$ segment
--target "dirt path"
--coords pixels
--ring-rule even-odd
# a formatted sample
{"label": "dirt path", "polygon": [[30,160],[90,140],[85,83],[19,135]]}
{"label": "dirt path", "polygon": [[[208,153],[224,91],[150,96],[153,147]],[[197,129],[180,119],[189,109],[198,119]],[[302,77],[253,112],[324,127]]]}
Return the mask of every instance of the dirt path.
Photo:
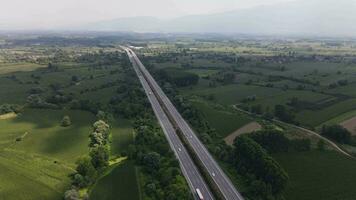
{"label": "dirt path", "polygon": [[352,118],[351,118],[340,123],[340,125],[347,129],[347,130],[351,132],[352,135],[356,135],[356,116]]}
{"label": "dirt path", "polygon": [[238,129],[229,135],[225,138],[224,139],[225,143],[229,145],[233,145],[233,143],[236,137],[244,133],[250,133],[257,130],[260,130],[262,127],[259,123],[255,122],[251,122]]}
{"label": "dirt path", "polygon": [[2,115],[0,115],[0,120],[9,119],[14,118],[18,115],[16,113],[12,112],[11,113],[7,113]]}
{"label": "dirt path", "polygon": [[[337,144],[330,140],[325,137],[322,136],[316,132],[305,128],[284,122],[281,121],[276,119],[272,119],[272,121],[291,127],[301,130],[307,133],[315,136],[329,144],[336,150],[345,155],[351,158],[356,158],[354,157],[339,147]],[[233,108],[241,112],[251,115],[259,117],[262,117],[257,115],[256,115],[249,112],[241,109],[239,108],[235,105],[233,105]]]}

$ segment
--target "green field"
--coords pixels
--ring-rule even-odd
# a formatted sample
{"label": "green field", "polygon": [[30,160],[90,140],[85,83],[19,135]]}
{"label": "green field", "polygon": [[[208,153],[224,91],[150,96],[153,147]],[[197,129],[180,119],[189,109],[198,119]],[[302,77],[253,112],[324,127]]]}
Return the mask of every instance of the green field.
{"label": "green field", "polygon": [[214,108],[210,105],[206,104],[202,102],[194,102],[193,105],[196,108],[203,114],[205,119],[208,121],[209,125],[217,131],[221,137],[225,137],[244,125],[252,121],[251,119],[242,114],[227,112],[228,111],[219,110],[219,108]]}
{"label": "green field", "polygon": [[[87,112],[79,111],[51,110],[27,109],[17,117],[12,119],[0,120],[0,166],[1,170],[0,177],[0,199],[25,199],[61,199],[64,190],[68,188],[69,180],[68,175],[73,172],[74,163],[77,158],[88,153],[88,134],[91,129],[91,124],[95,119],[93,115]],[[61,119],[65,115],[70,115],[72,122],[72,126],[64,128],[60,126]],[[15,141],[18,137],[22,137],[22,141]]]}
{"label": "green field", "polygon": [[297,114],[296,119],[297,117],[297,121],[301,122],[302,124],[314,127],[321,125],[321,124],[338,116],[348,112],[356,109],[356,99],[351,99],[341,102],[337,103],[326,108],[319,110],[306,110],[301,112]]}
{"label": "green field", "polygon": [[230,84],[232,85],[221,86],[210,88],[193,87],[193,89],[185,89],[181,91],[185,94],[203,96],[213,95],[217,103],[225,105],[231,105],[236,104],[247,97],[251,96],[255,96],[257,99],[250,104],[260,104],[265,107],[272,107],[277,104],[286,104],[292,97],[297,97],[305,101],[313,103],[324,99],[331,98],[330,96],[318,93],[308,91],[290,90],[284,91],[280,89],[249,85],[237,84]]}
{"label": "green field", "polygon": [[288,173],[290,178],[290,183],[285,193],[286,200],[313,200],[317,199],[330,200],[340,199],[341,200],[351,200],[355,199],[356,191],[354,188],[356,180],[356,173],[355,169],[356,165],[356,161],[339,154],[339,153],[332,151],[313,151],[309,152],[289,153],[282,153],[273,155]]}
{"label": "green field", "polygon": [[[4,120],[0,120],[0,156],[0,169],[2,173],[0,175],[0,194],[5,198],[0,198],[1,199],[60,199],[69,183],[68,173],[73,172],[74,163],[80,156],[88,154],[88,135],[91,130],[91,124],[95,121],[95,117],[90,113],[82,111],[49,110],[33,109],[27,109],[16,118]],[[122,119],[116,119],[112,125],[112,144],[111,146],[112,156],[117,156],[126,151],[128,145],[132,143],[133,137],[133,131],[129,121]],[[71,116],[72,125],[65,128],[60,126],[61,119],[65,115]],[[16,196],[12,194],[11,190],[20,190],[25,193],[18,192]],[[23,136],[22,141],[15,142],[15,138]],[[127,183],[117,178],[117,183]],[[118,174],[129,172],[126,170]],[[126,164],[132,168],[132,164]],[[137,179],[133,179],[134,184]],[[34,191],[42,191],[39,193]]]}
{"label": "green field", "polygon": [[133,140],[133,134],[134,134],[130,121],[124,119],[118,118],[120,119],[116,119],[114,123],[112,123],[111,128],[112,141],[111,146],[111,152],[112,156],[116,156],[121,154],[125,152],[130,144],[132,144]]}
{"label": "green field", "polygon": [[46,66],[42,65],[31,63],[8,63],[4,64],[0,64],[0,74],[5,74],[13,72],[28,71],[32,71],[36,69],[45,67]]}
{"label": "green field", "polygon": [[139,200],[140,198],[140,192],[139,192],[136,174],[136,169],[133,163],[126,161],[123,162],[125,163],[121,163],[114,167],[110,173],[100,179],[95,186],[90,195],[90,199],[95,200]]}

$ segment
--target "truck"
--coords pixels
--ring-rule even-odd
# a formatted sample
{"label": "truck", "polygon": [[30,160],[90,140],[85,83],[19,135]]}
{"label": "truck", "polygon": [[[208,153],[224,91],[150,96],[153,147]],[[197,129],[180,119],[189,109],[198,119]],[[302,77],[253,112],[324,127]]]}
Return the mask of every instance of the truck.
{"label": "truck", "polygon": [[204,200],[203,196],[199,188],[196,188],[196,192],[198,196],[199,200]]}

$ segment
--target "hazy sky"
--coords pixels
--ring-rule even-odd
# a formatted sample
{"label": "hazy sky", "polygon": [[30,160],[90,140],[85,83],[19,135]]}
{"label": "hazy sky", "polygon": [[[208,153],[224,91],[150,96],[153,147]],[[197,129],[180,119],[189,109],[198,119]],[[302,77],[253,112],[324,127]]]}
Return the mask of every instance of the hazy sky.
{"label": "hazy sky", "polygon": [[163,18],[175,17],[185,15],[194,14],[211,13],[256,6],[261,5],[272,4],[280,2],[292,1],[294,0],[0,0],[0,29],[27,29],[48,28],[63,27],[97,21],[123,17],[142,16],[153,16]]}

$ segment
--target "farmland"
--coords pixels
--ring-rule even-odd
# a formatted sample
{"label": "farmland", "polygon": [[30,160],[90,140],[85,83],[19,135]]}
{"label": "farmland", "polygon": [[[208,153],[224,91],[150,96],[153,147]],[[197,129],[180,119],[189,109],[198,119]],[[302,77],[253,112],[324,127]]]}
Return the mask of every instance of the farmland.
{"label": "farmland", "polygon": [[[289,150],[270,154],[285,170],[289,176],[289,184],[283,194],[286,199],[352,199],[354,195],[350,186],[355,180],[351,169],[356,166],[354,161],[338,153],[315,137],[305,132],[276,124],[268,120],[274,118],[319,131],[323,125],[336,125],[355,116],[356,106],[356,101],[353,87],[356,81],[356,65],[352,56],[346,55],[348,47],[343,50],[325,46],[323,41],[295,41],[291,43],[286,43],[275,41],[251,41],[247,40],[222,42],[201,41],[192,43],[183,41],[179,44],[154,41],[147,42],[147,47],[138,50],[144,63],[160,82],[166,92],[179,96],[180,100],[175,102],[177,106],[196,131],[208,148],[218,159],[227,171],[230,177],[243,193],[253,199],[248,192],[248,186],[240,179],[246,179],[243,174],[236,173],[226,157],[229,148],[225,147],[224,138],[245,125],[256,120],[262,125],[262,129],[273,128],[283,132],[288,139],[297,144],[290,146]],[[163,72],[171,69],[180,70],[199,76],[198,82],[185,85],[179,85],[164,76]],[[354,153],[354,143],[350,144],[338,144],[350,153]],[[233,108],[248,111],[249,115]],[[234,146],[233,142],[229,141],[230,145]]]}
{"label": "farmland", "polygon": [[[92,129],[92,124],[97,120],[94,112],[79,108],[74,110],[66,99],[88,100],[92,102],[107,104],[116,90],[114,82],[118,80],[121,75],[118,71],[119,65],[109,65],[104,68],[92,68],[88,64],[77,62],[69,59],[69,62],[57,62],[55,68],[49,70],[47,64],[35,63],[32,55],[38,55],[42,58],[48,59],[52,56],[40,50],[36,51],[25,48],[15,52],[25,61],[16,62],[16,58],[11,56],[14,51],[4,51],[4,62],[0,64],[0,97],[0,104],[17,104],[21,109],[20,113],[12,115],[6,113],[1,115],[0,124],[0,166],[1,170],[0,199],[62,199],[65,190],[69,189],[71,182],[69,175],[75,172],[76,162],[79,158],[88,154],[88,136]],[[114,119],[112,123],[111,154],[113,159],[124,155],[128,147],[133,141],[133,131],[130,120],[122,116]],[[31,95],[39,95],[47,101],[43,107],[29,106],[27,98]],[[61,126],[61,122],[64,116],[68,116],[71,122],[71,126],[65,127]],[[131,172],[136,168],[131,164],[124,168]],[[133,174],[132,184],[136,184],[135,172]],[[84,50],[80,48],[72,48],[78,53]],[[62,104],[61,108],[54,106],[54,102]],[[55,96],[52,100],[47,100]],[[126,198],[130,198],[126,193]],[[12,191],[20,191],[15,193]],[[116,74],[111,74],[116,71]]]}
{"label": "farmland", "polygon": [[[301,153],[278,154],[274,156],[288,172],[290,177],[290,184],[286,191],[286,195],[290,200],[305,199],[326,199],[324,200],[333,199],[352,199],[356,195],[353,189],[353,186],[355,174],[354,165],[355,167],[355,161],[341,156],[335,152],[325,152],[311,151],[313,152]],[[338,183],[336,184],[330,184],[332,183]]]}
{"label": "farmland", "polygon": [[91,194],[91,199],[95,199],[112,200],[116,199],[123,200],[140,200],[140,194],[138,188],[138,183],[136,182],[137,178],[136,175],[135,166],[131,163],[124,163],[116,166],[112,170],[109,174],[99,180],[97,184],[93,190]]}
{"label": "farmland", "polygon": [[[291,39],[284,41],[269,39],[227,38],[183,37],[179,36],[162,39],[138,39],[117,37],[81,38],[23,38],[13,43],[7,43],[0,52],[0,182],[0,199],[62,199],[66,192],[78,193],[81,198],[100,199],[163,199],[166,195],[173,199],[191,199],[189,189],[159,125],[154,117],[148,101],[126,56],[118,45],[131,43],[140,47],[135,50],[141,59],[183,116],[190,124],[210,152],[246,197],[257,200],[260,196],[272,195],[268,189],[272,184],[250,166],[246,173],[241,172],[244,168],[240,168],[237,149],[240,138],[249,144],[248,148],[264,149],[260,158],[277,162],[273,169],[289,176],[286,187],[280,187],[278,195],[288,200],[301,199],[352,199],[355,195],[351,187],[356,177],[352,170],[356,165],[354,161],[338,153],[329,145],[308,133],[275,123],[272,118],[311,129],[321,133],[323,125],[337,125],[356,116],[356,98],[354,88],[356,81],[356,70],[354,42],[340,42],[337,49],[324,40]],[[78,172],[78,162],[94,166],[91,159],[98,147],[108,150],[107,162],[101,167],[95,166],[95,173],[88,182],[82,181],[89,176]],[[96,136],[95,124],[107,124],[110,130],[105,139]],[[355,152],[355,136],[351,136],[348,143],[334,142],[349,152]],[[233,133],[239,135],[236,140],[230,139],[227,143],[224,139]],[[250,134],[242,134],[241,128],[245,128],[257,131]],[[266,184],[257,191],[254,184]],[[148,158],[156,158],[154,168]]]}

